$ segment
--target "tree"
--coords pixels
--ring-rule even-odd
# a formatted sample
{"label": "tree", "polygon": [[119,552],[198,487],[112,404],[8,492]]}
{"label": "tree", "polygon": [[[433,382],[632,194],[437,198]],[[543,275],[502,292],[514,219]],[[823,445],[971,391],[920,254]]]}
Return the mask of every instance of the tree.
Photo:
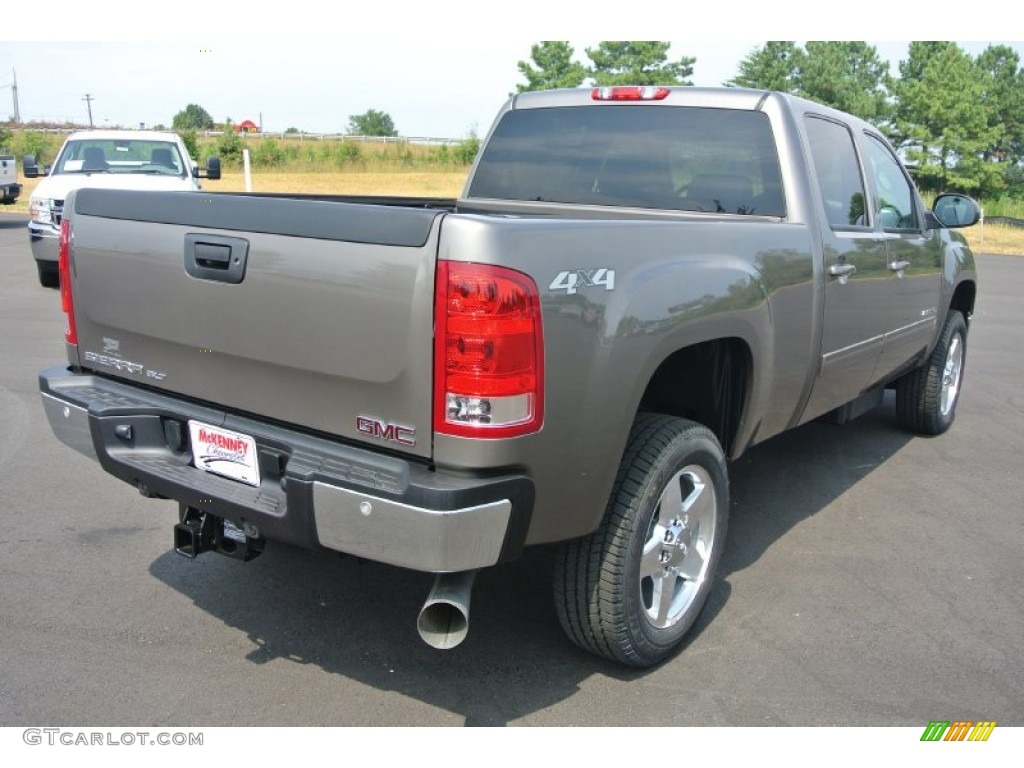
{"label": "tree", "polygon": [[459,142],[454,151],[456,159],[461,163],[465,165],[471,164],[475,159],[480,149],[481,143],[475,124],[470,127],[467,137]]}
{"label": "tree", "polygon": [[911,43],[908,53],[908,59],[899,63],[899,67],[901,80],[918,80],[924,76],[924,71],[928,63],[948,49],[957,48],[957,44],[949,41],[917,41]]}
{"label": "tree", "polygon": [[190,156],[194,161],[198,162],[200,158],[200,151],[196,131],[193,129],[186,129],[177,132],[182,140]]}
{"label": "tree", "polygon": [[725,84],[734,87],[741,87],[790,92],[796,92],[796,81],[804,53],[802,49],[791,41],[770,41],[752,51],[740,62],[738,75]]}
{"label": "tree", "polygon": [[890,118],[888,64],[881,60],[876,49],[863,41],[811,41],[806,44],[804,54],[801,58],[796,80],[797,91],[800,95],[876,123],[886,122]]}
{"label": "tree", "polygon": [[1020,70],[1020,60],[1016,51],[1006,45],[990,45],[976,58],[976,63],[983,86],[983,102],[991,107],[988,122],[990,129],[998,130],[998,136],[992,146],[984,152],[985,159],[1017,163],[1024,159],[1024,70]]}
{"label": "tree", "polygon": [[351,115],[347,130],[349,134],[368,136],[382,136],[391,137],[399,135],[389,114],[381,111],[371,109],[360,115]]}
{"label": "tree", "polygon": [[894,133],[908,160],[918,165],[917,180],[924,189],[938,192],[950,190],[994,195],[1004,184],[1004,169],[997,163],[985,161],[984,154],[998,139],[1000,131],[989,124],[991,105],[984,104],[984,84],[976,64],[957,44],[949,42],[932,43],[912,42],[906,60],[900,62],[901,77],[894,85],[896,100]]}
{"label": "tree", "polygon": [[697,59],[690,57],[683,57],[673,62],[668,61],[669,42],[647,41],[603,41],[595,48],[587,48],[586,53],[593,63],[589,73],[597,85],[692,85],[693,65]]}
{"label": "tree", "polygon": [[11,140],[13,133],[7,125],[0,125],[0,150],[6,150]]}
{"label": "tree", "polygon": [[221,133],[217,142],[217,155],[222,161],[233,163],[239,161],[242,157],[242,151],[244,147],[242,139],[234,129],[234,125],[231,118],[227,117],[224,122]]}
{"label": "tree", "polygon": [[208,112],[203,108],[196,104],[188,104],[186,108],[175,115],[172,121],[172,129],[176,131],[192,129],[195,130],[210,130],[214,128],[214,121]]}
{"label": "tree", "polygon": [[789,41],[775,41],[755,49],[740,63],[739,74],[726,85],[782,91],[793,93],[878,123],[884,122],[890,117],[888,65],[881,60],[875,48],[859,41],[808,42],[804,49]]}
{"label": "tree", "polygon": [[[892,90],[895,101],[893,124],[889,132],[889,138],[899,149],[915,144],[920,148],[925,148],[927,139],[940,133],[940,127],[931,123],[921,106],[927,99],[927,94],[921,93],[921,85],[928,64],[950,49],[960,50],[955,43],[947,41],[916,41],[910,43],[907,59],[899,62],[900,77],[892,83]],[[911,106],[910,97],[914,98],[915,103]]]}
{"label": "tree", "polygon": [[519,61],[517,65],[520,73],[527,81],[526,85],[516,84],[517,92],[535,91],[557,88],[573,88],[582,84],[587,75],[587,69],[580,63],[573,60],[574,50],[567,41],[544,41],[531,47],[531,58],[533,65],[525,61]]}

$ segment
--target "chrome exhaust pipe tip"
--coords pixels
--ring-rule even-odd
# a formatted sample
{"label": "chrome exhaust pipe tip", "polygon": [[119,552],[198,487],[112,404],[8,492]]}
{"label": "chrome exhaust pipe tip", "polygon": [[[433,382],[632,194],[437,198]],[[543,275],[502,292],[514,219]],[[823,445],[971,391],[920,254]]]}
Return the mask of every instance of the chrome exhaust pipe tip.
{"label": "chrome exhaust pipe tip", "polygon": [[462,643],[468,633],[469,611],[471,592],[477,571],[473,570],[456,573],[438,575],[417,620],[417,629],[424,642],[436,649],[447,650],[455,647]]}

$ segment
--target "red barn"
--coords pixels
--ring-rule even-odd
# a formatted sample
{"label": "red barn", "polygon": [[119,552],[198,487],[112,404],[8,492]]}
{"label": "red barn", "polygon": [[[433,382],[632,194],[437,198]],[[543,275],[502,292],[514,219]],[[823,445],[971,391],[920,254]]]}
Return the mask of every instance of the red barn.
{"label": "red barn", "polygon": [[259,132],[259,127],[252,120],[246,120],[233,126],[235,132],[248,133]]}

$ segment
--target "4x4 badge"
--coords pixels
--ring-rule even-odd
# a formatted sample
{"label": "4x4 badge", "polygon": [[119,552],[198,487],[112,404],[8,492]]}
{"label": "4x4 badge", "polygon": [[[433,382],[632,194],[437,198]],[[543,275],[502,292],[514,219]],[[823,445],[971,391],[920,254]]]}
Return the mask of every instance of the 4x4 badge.
{"label": "4x4 badge", "polygon": [[600,268],[593,268],[559,272],[548,287],[552,291],[566,291],[567,295],[575,294],[580,287],[604,286],[609,291],[614,290],[615,274],[614,269]]}

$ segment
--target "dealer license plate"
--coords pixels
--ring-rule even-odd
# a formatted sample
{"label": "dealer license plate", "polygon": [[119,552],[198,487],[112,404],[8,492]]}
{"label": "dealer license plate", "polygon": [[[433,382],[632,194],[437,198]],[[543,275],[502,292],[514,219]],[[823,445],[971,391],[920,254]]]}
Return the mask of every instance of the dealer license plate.
{"label": "dealer license plate", "polygon": [[194,465],[200,469],[254,486],[260,486],[260,477],[255,440],[250,436],[195,421],[189,421],[189,426]]}

